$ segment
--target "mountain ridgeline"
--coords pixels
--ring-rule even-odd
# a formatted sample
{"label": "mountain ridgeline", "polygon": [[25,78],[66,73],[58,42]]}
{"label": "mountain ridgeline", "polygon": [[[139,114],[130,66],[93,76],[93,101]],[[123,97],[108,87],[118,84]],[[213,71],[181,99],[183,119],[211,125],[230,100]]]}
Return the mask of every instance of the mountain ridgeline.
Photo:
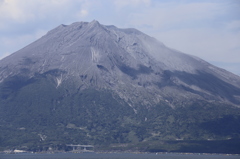
{"label": "mountain ridgeline", "polygon": [[[70,25],[60,25],[36,41],[0,61],[0,149],[18,148],[35,151],[53,149],[69,150],[66,144],[89,144],[96,145],[100,149],[119,149],[124,150],[128,149],[144,151],[169,151],[206,152],[204,145],[213,145],[213,152],[240,153],[235,146],[240,144],[240,77],[222,69],[212,65],[201,59],[169,48],[155,39],[135,29],[120,29],[114,26],[103,25],[96,21],[90,22],[77,22]],[[223,146],[218,149],[219,142]]]}

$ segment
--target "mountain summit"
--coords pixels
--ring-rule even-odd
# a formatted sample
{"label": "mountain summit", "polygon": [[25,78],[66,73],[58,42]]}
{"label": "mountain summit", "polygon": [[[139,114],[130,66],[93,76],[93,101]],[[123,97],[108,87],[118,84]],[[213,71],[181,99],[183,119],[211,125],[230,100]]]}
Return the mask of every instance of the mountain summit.
{"label": "mountain summit", "polygon": [[[60,25],[36,41],[0,61],[0,124],[7,125],[1,134],[9,134],[13,127],[19,131],[20,136],[24,136],[22,129],[34,140],[40,136],[42,142],[61,142],[51,133],[57,130],[64,134],[57,134],[70,142],[77,142],[76,137],[84,144],[104,142],[123,143],[150,140],[157,137],[161,139],[184,138],[195,138],[201,133],[205,134],[205,138],[210,136],[215,137],[214,132],[207,133],[201,122],[225,117],[230,114],[239,113],[240,99],[240,77],[210,64],[200,58],[182,53],[167,47],[155,39],[135,29],[121,29],[114,26],[101,25],[98,21],[90,22],[77,22],[70,25]],[[205,112],[217,108],[219,112],[212,116]],[[231,129],[228,133],[217,136],[226,136],[239,133]],[[192,120],[191,114],[202,114],[200,118]],[[189,122],[181,119],[187,116],[194,126],[187,126]],[[185,124],[185,129],[178,132],[175,128]],[[10,141],[2,138],[6,146]],[[43,134],[49,136],[43,141]],[[120,124],[113,128],[114,123]],[[196,128],[193,133],[192,127]],[[191,129],[190,133],[185,132]],[[38,132],[39,136],[33,133]],[[194,111],[189,114],[189,110]],[[131,126],[136,127],[131,130]],[[146,123],[150,124],[149,128]]]}
{"label": "mountain summit", "polygon": [[65,86],[70,83],[74,86],[71,93],[88,88],[101,89],[108,89],[114,92],[132,107],[142,104],[147,107],[157,104],[162,101],[166,101],[172,106],[183,105],[187,102],[194,100],[204,100],[222,102],[240,105],[240,77],[212,65],[196,57],[185,54],[175,50],[170,49],[155,39],[135,29],[120,29],[114,26],[108,26],[102,25],[97,21],[88,22],[77,22],[70,25],[61,25],[50,31],[43,37],[26,47],[4,59],[0,63],[0,81],[16,76],[24,76],[24,78],[32,78],[37,74],[45,74],[50,71],[55,72],[52,75],[52,84],[58,89]]}

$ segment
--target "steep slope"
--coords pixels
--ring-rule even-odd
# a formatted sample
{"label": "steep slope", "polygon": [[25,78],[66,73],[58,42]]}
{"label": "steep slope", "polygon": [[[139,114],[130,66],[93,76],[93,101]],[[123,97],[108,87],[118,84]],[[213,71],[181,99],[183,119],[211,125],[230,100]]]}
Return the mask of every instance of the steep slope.
{"label": "steep slope", "polygon": [[[155,39],[135,29],[120,29],[114,26],[105,26],[96,21],[89,22],[77,22],[70,25],[61,25],[50,31],[43,37],[0,61],[0,114],[1,138],[2,147],[9,145],[27,145],[28,148],[34,145],[51,145],[71,143],[95,144],[104,143],[133,143],[166,139],[223,139],[235,137],[239,137],[240,105],[240,77],[210,64],[200,59],[169,48]],[[211,126],[224,120],[224,126],[228,125],[228,130],[223,130],[223,126],[216,125],[217,132]]]}

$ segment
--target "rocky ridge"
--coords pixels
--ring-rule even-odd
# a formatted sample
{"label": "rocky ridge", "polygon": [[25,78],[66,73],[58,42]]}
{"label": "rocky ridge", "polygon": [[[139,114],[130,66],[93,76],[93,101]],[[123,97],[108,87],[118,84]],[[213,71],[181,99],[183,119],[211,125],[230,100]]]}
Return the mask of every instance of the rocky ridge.
{"label": "rocky ridge", "polygon": [[76,90],[71,90],[72,92],[92,87],[100,89],[108,89],[112,90],[129,104],[133,107],[140,104],[147,106],[155,105],[161,101],[166,101],[172,106],[183,105],[192,100],[202,100],[217,101],[229,103],[236,105],[240,105],[240,77],[224,70],[216,67],[196,57],[185,54],[167,47],[155,39],[135,29],[120,29],[114,26],[105,26],[96,21],[89,22],[77,22],[70,25],[61,25],[50,31],[44,36],[38,40],[4,59],[0,63],[0,81],[16,75],[22,75],[30,78],[35,76],[35,74],[43,74],[49,71],[55,71],[53,78],[56,89],[72,82]]}

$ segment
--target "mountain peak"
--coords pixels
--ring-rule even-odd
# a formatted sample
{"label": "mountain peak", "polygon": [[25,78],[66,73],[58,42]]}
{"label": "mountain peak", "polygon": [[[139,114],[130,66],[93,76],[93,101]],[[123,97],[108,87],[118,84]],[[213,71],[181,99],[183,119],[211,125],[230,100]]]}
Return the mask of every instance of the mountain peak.
{"label": "mountain peak", "polygon": [[[92,31],[92,29],[96,31],[97,32],[102,32],[100,31],[106,30],[105,26],[99,23],[98,21],[94,20],[90,22],[89,22],[86,27],[90,30],[88,31]],[[99,30],[99,29],[103,29],[103,30]]]}
{"label": "mountain peak", "polygon": [[94,25],[102,25],[96,20],[92,20],[94,21],[89,22],[89,24]]}
{"label": "mountain peak", "polygon": [[[0,64],[0,81],[3,81],[9,77],[20,74],[31,78],[38,74],[44,74],[50,71],[57,70],[58,73],[53,76],[57,88],[61,87],[62,83],[71,81],[76,88],[83,89],[90,87],[113,90],[130,105],[134,106],[143,103],[147,106],[153,106],[168,97],[169,105],[175,106],[180,101],[185,102],[190,99],[214,100],[225,101],[236,104],[240,104],[240,81],[239,77],[209,64],[198,58],[170,49],[155,39],[135,29],[120,29],[114,26],[104,26],[94,19],[92,22],[76,22],[69,25],[61,25],[50,31],[44,36],[35,42],[2,60]],[[219,81],[211,85],[210,80]],[[128,89],[128,93],[124,92]],[[232,92],[227,94],[226,92]]]}

